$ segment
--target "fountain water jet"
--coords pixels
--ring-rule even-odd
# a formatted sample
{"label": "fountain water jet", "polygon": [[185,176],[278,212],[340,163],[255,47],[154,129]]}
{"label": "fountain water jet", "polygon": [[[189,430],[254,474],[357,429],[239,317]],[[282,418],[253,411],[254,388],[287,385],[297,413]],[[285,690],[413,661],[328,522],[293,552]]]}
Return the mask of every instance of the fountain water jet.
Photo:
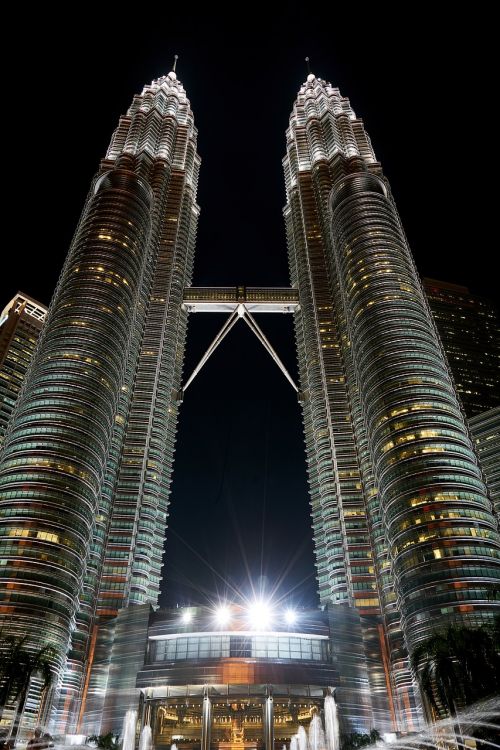
{"label": "fountain water jet", "polygon": [[[391,743],[391,750],[421,750],[428,747],[432,750],[441,750],[445,747],[457,750],[469,750],[473,746],[467,743],[477,742],[477,746],[486,750],[492,749],[500,750],[500,745],[496,741],[500,736],[500,711],[498,695],[472,705],[458,712],[456,716],[447,718],[428,725],[416,734],[408,735]],[[485,738],[481,736],[485,729],[488,734]],[[367,750],[376,746],[370,745]]]}
{"label": "fountain water jet", "polygon": [[317,713],[314,713],[309,728],[309,746],[310,750],[326,750],[325,735],[320,717]]}
{"label": "fountain water jet", "polygon": [[134,750],[135,744],[136,729],[137,715],[137,711],[132,710],[128,710],[125,715],[123,723],[122,736],[122,750]]}
{"label": "fountain water jet", "polygon": [[[496,748],[500,748],[499,744],[487,740],[475,738],[474,736],[466,734],[462,734],[461,736],[463,740],[472,740],[478,742],[482,745],[490,746]],[[439,735],[444,739],[451,740],[459,746],[467,749],[471,747],[464,742],[459,741],[453,733]],[[498,727],[499,731],[500,733],[500,727]]]}
{"label": "fountain water jet", "polygon": [[290,750],[299,750],[298,743],[298,735],[293,735],[290,742]]}
{"label": "fountain water jet", "polygon": [[298,746],[299,750],[308,750],[308,743],[307,734],[305,729],[303,726],[299,726],[298,733],[297,738],[298,736]]}
{"label": "fountain water jet", "polygon": [[340,736],[336,702],[333,694],[330,693],[325,696],[324,703],[325,726],[326,740],[326,744],[327,750],[339,750],[340,746],[339,734]]}
{"label": "fountain water jet", "polygon": [[150,725],[145,725],[141,732],[139,743],[139,750],[151,750],[152,746],[152,733]]}

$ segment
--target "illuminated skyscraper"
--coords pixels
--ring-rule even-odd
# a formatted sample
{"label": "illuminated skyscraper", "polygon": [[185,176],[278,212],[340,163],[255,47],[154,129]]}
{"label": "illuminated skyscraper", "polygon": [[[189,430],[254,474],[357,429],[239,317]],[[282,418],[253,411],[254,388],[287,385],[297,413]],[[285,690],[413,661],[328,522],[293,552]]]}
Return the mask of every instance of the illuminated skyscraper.
{"label": "illuminated skyscraper", "polygon": [[47,308],[19,291],[4,309],[0,316],[0,447],[3,441],[7,424],[12,412],[29,364],[33,355],[40,332],[47,312]]}
{"label": "illuminated skyscraper", "polygon": [[388,678],[394,711],[402,727],[414,713],[411,680],[405,654],[434,629],[453,621],[478,626],[492,616],[494,592],[500,578],[500,541],[498,529],[435,328],[391,194],[362,123],[337,88],[311,74],[301,88],[291,114],[284,165],[287,195],[285,210],[292,284],[299,289],[300,311],[295,314],[317,566],[321,601],[337,603],[339,621],[349,609],[359,612],[363,632],[374,632],[369,623],[380,624],[380,652],[385,665],[391,662]]}
{"label": "illuminated skyscraper", "polygon": [[184,89],[173,72],[156,80],[135,97],[126,116],[122,117],[92,185],[50,309],[34,361],[3,448],[0,477],[2,560],[0,598],[0,626],[8,624],[9,632],[26,636],[33,647],[50,642],[57,648],[59,674],[71,641],[59,702],[61,714],[74,726],[86,688],[84,672],[98,640],[96,626],[99,617],[107,618],[128,604],[155,602],[159,591],[162,549],[165,529],[187,313],[182,306],[183,288],[190,283],[198,210],[195,200],[199,165],[192,111]]}

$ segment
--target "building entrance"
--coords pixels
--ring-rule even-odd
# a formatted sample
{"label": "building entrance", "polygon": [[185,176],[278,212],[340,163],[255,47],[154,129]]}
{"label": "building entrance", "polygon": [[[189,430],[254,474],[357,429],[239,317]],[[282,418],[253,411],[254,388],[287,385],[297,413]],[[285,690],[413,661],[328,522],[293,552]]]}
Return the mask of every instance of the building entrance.
{"label": "building entrance", "polygon": [[[211,695],[211,719],[209,728],[204,728],[203,698],[171,698],[152,702],[151,707],[152,746],[159,750],[176,745],[179,750],[198,750],[202,744],[203,731],[210,731],[210,746],[222,750],[262,750],[265,746],[266,697],[244,695],[244,693],[225,698],[214,691]],[[273,725],[274,741],[278,747],[290,742],[292,737],[298,734],[300,726],[308,731],[313,717],[322,711],[323,698],[303,697],[277,694],[273,696]]]}

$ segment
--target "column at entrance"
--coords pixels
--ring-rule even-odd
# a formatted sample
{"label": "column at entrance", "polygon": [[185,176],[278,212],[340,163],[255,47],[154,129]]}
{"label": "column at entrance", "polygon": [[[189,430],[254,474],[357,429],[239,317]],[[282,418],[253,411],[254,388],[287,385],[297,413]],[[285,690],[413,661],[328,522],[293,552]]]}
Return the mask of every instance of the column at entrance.
{"label": "column at entrance", "polygon": [[209,694],[209,688],[205,686],[204,693],[202,711],[202,720],[201,743],[201,750],[210,750],[212,714],[212,706]]}
{"label": "column at entrance", "polygon": [[151,726],[152,718],[152,703],[151,699],[147,699],[147,695],[142,695],[140,702],[140,713],[141,719],[140,728],[141,732],[145,726]]}
{"label": "column at entrance", "polygon": [[161,702],[152,700],[154,701],[150,701],[146,710],[146,717],[149,717],[149,723],[151,727],[152,737],[152,744],[154,748],[155,742],[158,726],[160,723],[158,714],[160,708]]}
{"label": "column at entrance", "polygon": [[146,701],[145,705],[144,716],[144,725],[148,725],[151,726],[152,722],[152,705],[151,701]]}
{"label": "column at entrance", "polygon": [[273,698],[271,688],[268,688],[268,693],[264,705],[264,740],[265,750],[273,750],[274,744],[274,711]]}

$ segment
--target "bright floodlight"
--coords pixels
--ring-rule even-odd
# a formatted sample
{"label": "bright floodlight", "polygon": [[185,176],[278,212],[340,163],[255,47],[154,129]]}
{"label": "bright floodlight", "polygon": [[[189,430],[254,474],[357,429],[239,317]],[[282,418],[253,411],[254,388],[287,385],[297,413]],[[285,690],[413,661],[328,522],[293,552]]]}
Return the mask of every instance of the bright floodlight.
{"label": "bright floodlight", "polygon": [[294,610],[290,608],[286,610],[285,615],[285,620],[288,625],[292,625],[296,622],[297,618],[297,614]]}
{"label": "bright floodlight", "polygon": [[260,600],[256,600],[250,606],[248,612],[249,620],[252,627],[259,630],[265,630],[270,629],[272,612],[270,606],[267,602]]}
{"label": "bright floodlight", "polygon": [[222,605],[217,608],[215,614],[215,618],[219,626],[224,626],[229,622],[231,614],[229,609],[226,605]]}
{"label": "bright floodlight", "polygon": [[188,624],[192,619],[192,613],[186,610],[182,614],[182,621],[184,624]]}

